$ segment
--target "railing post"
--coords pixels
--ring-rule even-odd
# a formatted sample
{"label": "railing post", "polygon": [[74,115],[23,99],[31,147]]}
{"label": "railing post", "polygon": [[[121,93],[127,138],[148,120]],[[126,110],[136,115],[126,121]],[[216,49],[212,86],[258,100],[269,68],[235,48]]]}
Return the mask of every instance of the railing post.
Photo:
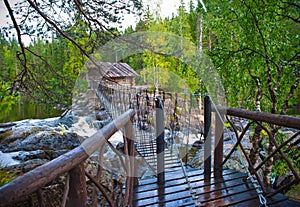
{"label": "railing post", "polygon": [[224,125],[223,127],[224,114],[222,111],[218,111],[216,108],[215,115],[215,139],[214,143],[215,147],[214,152],[214,176],[218,178],[220,178],[222,175],[222,171],[223,153],[223,143]]}
{"label": "railing post", "polygon": [[156,140],[157,150],[156,148],[157,154],[157,172],[158,184],[160,185],[164,184],[165,180],[164,159],[164,121],[163,104],[161,99],[159,96],[155,98],[156,104]]}
{"label": "railing post", "polygon": [[87,198],[85,171],[83,162],[76,167],[69,171],[70,175],[69,188],[69,192],[68,196],[67,207],[73,207],[75,206],[82,207],[86,206]]}
{"label": "railing post", "polygon": [[133,129],[133,125],[132,120],[129,120],[125,125],[124,127],[125,143],[127,146],[125,146],[125,153],[127,157],[126,159],[128,163],[127,164],[127,174],[126,185],[126,189],[125,206],[132,206],[133,194],[134,189],[138,184],[137,172],[137,168],[135,166],[135,152],[134,141],[135,137]]}
{"label": "railing post", "polygon": [[204,143],[204,176],[205,180],[209,180],[211,176],[211,147],[212,143],[211,136],[211,101],[209,96],[205,96],[204,101]]}

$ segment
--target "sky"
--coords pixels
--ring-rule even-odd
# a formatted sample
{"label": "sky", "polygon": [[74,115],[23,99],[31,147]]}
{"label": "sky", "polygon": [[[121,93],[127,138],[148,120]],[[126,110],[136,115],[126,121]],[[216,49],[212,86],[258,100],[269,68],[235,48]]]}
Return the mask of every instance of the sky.
{"label": "sky", "polygon": [[[151,8],[155,11],[159,11],[161,17],[163,18],[167,17],[171,17],[174,12],[175,15],[180,4],[180,0],[143,0],[144,5],[145,4],[149,4],[151,10]],[[4,27],[8,24],[6,23],[10,21],[7,17],[8,13],[2,0],[0,0],[0,27]],[[122,22],[122,26],[125,30],[125,28],[131,25],[134,26],[137,22],[138,21],[137,17],[135,17],[131,15],[131,16],[126,17],[123,23]],[[184,0],[185,5],[188,7],[190,0]],[[19,0],[10,0],[11,5],[14,6],[12,5],[18,1]],[[24,40],[27,41],[30,39],[25,37],[24,36]],[[195,5],[197,4],[197,0],[193,0]],[[161,6],[158,10],[156,5],[161,5]]]}

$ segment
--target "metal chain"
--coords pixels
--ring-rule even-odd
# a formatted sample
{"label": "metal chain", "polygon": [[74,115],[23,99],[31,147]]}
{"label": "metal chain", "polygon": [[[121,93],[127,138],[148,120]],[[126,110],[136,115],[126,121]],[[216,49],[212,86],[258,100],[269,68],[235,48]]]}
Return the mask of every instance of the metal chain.
{"label": "metal chain", "polygon": [[[242,166],[246,171],[248,178],[246,179],[250,180],[253,185],[255,189],[257,194],[258,194],[259,200],[262,206],[268,207],[267,204],[267,200],[264,196],[263,193],[262,188],[258,182],[251,174],[244,160],[243,159],[239,150],[235,150],[235,151]],[[211,102],[215,109],[215,111],[217,115],[221,121],[224,127],[224,121],[221,116],[219,111],[217,110],[216,106],[211,98]],[[234,144],[235,144],[233,140],[233,136],[234,135],[230,134],[231,139],[230,140],[234,146]]]}
{"label": "metal chain", "polygon": [[263,192],[261,188],[261,187],[256,179],[250,174],[248,174],[248,178],[247,179],[251,181],[259,197],[260,202],[263,206],[267,207],[267,201],[265,197],[263,196]]}

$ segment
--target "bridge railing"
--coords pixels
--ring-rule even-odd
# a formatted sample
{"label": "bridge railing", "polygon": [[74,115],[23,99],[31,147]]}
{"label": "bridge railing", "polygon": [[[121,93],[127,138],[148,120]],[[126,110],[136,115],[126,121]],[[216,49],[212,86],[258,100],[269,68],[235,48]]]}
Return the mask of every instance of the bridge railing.
{"label": "bridge railing", "polygon": [[[299,171],[300,167],[298,161],[300,157],[300,118],[282,115],[259,112],[252,111],[234,108],[216,107],[212,110],[216,113],[215,120],[216,129],[215,134],[214,170],[216,174],[220,176],[223,168],[234,154],[241,152],[238,156],[244,161],[245,169],[260,185],[263,194],[268,198],[280,193],[286,192],[291,186],[300,182]],[[223,146],[224,142],[223,129],[224,124],[222,120],[225,120],[227,135],[231,136],[231,141],[233,141],[233,146],[229,153],[225,156],[223,154]],[[279,176],[286,178],[283,184],[278,185]],[[250,147],[244,146],[250,143]]]}
{"label": "bridge railing", "polygon": [[[157,95],[161,97],[164,103],[162,116],[160,125],[170,130],[172,135],[186,127],[187,136],[184,137],[187,141],[186,145],[191,145],[192,143],[188,141],[191,131],[191,127],[194,123],[193,131],[203,133],[204,140],[204,170],[205,180],[210,180],[212,165],[215,177],[220,177],[224,166],[228,164],[230,159],[236,154],[240,154],[242,164],[251,177],[257,181],[261,187],[264,194],[271,197],[280,192],[287,190],[292,185],[299,182],[299,163],[294,161],[299,159],[299,155],[300,131],[300,119],[295,117],[257,112],[239,109],[213,106],[208,95],[203,100],[203,96],[194,97],[193,95],[181,94],[162,92],[158,94],[136,88],[125,89],[121,86],[116,86],[113,90],[103,85],[102,92],[106,94],[106,98],[110,103],[119,102],[119,108],[131,106],[137,110],[137,114],[142,115],[149,114],[149,109],[144,108],[151,105],[152,110],[156,109],[153,103],[148,104],[149,100],[154,100]],[[232,149],[224,156],[224,125],[232,130],[231,134],[233,142]],[[278,173],[282,173],[290,174],[289,181],[279,187],[272,185],[272,179],[278,177]],[[243,144],[247,136],[249,140],[248,144],[252,147],[246,150]],[[202,115],[201,119],[190,120],[195,114]],[[235,119],[243,119],[243,123],[238,125]],[[282,131],[289,129],[292,133],[288,135]],[[163,183],[163,176],[161,173],[161,178],[159,183]],[[188,154],[189,146],[187,146],[186,158]],[[157,163],[157,166],[162,166],[164,163]],[[279,168],[285,172],[275,171]],[[194,102],[197,102],[197,107],[193,106]],[[164,138],[166,142],[167,135],[165,133]],[[157,149],[160,155],[162,149]],[[176,129],[176,123],[180,129]],[[161,168],[158,172],[164,171]],[[123,94],[127,96],[125,100]],[[143,120],[142,116],[139,120]],[[159,137],[160,134],[155,134]]]}
{"label": "bridge railing", "polygon": [[[33,170],[28,172],[5,185],[0,188],[0,206],[11,206],[28,198],[31,194],[37,192],[39,195],[39,190],[55,179],[59,176],[67,173],[67,178],[63,198],[61,202],[61,206],[85,206],[87,201],[86,177],[88,177],[98,188],[111,206],[117,206],[116,202],[112,197],[108,196],[104,187],[100,182],[84,169],[84,162],[96,151],[100,149],[115,132],[124,127],[124,143],[125,161],[123,161],[125,170],[127,174],[126,189],[124,200],[124,206],[129,206],[132,199],[132,195],[134,184],[136,181],[136,177],[134,169],[134,137],[132,125],[132,118],[135,114],[135,110],[128,110],[89,138],[84,141],[80,146],[50,161],[43,165],[38,167]],[[39,198],[39,206],[48,206],[43,203],[43,198]]]}

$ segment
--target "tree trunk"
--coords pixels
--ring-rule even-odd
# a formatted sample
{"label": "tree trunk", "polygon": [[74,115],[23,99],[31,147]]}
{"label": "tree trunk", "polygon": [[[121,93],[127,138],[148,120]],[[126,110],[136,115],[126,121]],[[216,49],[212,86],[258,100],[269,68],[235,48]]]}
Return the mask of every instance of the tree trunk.
{"label": "tree trunk", "polygon": [[199,42],[198,51],[201,53],[203,50],[203,16],[201,13],[199,20]]}
{"label": "tree trunk", "polygon": [[249,158],[252,165],[255,166],[256,163],[259,155],[260,145],[262,140],[261,135],[262,127],[259,125],[258,124],[255,128],[253,136],[251,141],[252,143],[252,149],[251,147]]}

